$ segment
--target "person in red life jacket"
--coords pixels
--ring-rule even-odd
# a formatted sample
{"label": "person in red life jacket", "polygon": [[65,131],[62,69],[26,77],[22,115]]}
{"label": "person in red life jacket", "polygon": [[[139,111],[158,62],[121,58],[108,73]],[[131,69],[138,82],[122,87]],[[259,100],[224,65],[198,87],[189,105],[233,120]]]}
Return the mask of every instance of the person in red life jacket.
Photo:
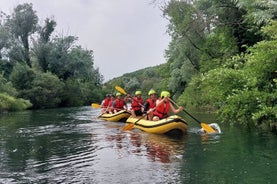
{"label": "person in red life jacket", "polygon": [[131,107],[130,111],[131,110],[132,117],[135,118],[137,116],[142,116],[143,112],[142,114],[143,108],[142,110],[143,106],[143,98],[141,97],[142,93],[141,91],[136,91],[135,93],[135,97],[132,98]]}
{"label": "person in red life jacket", "polygon": [[167,91],[163,91],[161,92],[161,96],[156,102],[156,107],[153,113],[154,117],[153,116],[153,121],[157,121],[161,119],[167,118],[170,111],[170,110],[175,114],[176,114],[183,110],[183,107],[178,107],[180,108],[176,109],[175,108],[170,101],[169,96],[170,98],[170,93]]}
{"label": "person in red life jacket", "polygon": [[121,110],[122,110],[126,109],[127,111],[127,105],[124,99],[123,98],[121,93],[117,92],[116,94],[116,98],[113,102],[112,107],[112,112],[115,113]]}
{"label": "person in red life jacket", "polygon": [[127,103],[132,103],[133,100],[130,94],[126,94],[125,98],[124,96],[124,101]]}
{"label": "person in red life jacket", "polygon": [[149,120],[153,120],[153,113],[152,109],[154,109],[156,105],[156,101],[157,99],[156,95],[156,91],[152,89],[148,92],[149,97],[144,104],[144,112],[142,113],[147,114],[147,119]]}
{"label": "person in red life jacket", "polygon": [[110,97],[111,95],[110,94],[106,94],[106,96],[104,100],[102,102],[100,107],[102,108],[101,113],[105,113],[108,112],[109,103],[110,101]]}
{"label": "person in red life jacket", "polygon": [[110,97],[110,99],[109,104],[107,109],[108,111],[108,113],[112,114],[113,112],[113,103],[115,99],[115,96],[111,94]]}

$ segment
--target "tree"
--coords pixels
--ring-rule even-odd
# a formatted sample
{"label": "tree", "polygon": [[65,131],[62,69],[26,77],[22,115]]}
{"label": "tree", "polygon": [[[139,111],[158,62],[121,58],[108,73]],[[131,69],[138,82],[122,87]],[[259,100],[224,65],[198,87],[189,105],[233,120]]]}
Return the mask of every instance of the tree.
{"label": "tree", "polygon": [[30,99],[31,103],[33,104],[33,108],[37,109],[46,108],[51,108],[58,107],[62,100],[61,98],[62,96],[62,92],[64,85],[64,83],[59,80],[58,77],[48,72],[46,73],[38,73],[35,78],[32,82],[32,87],[28,89],[25,89],[21,91],[21,95],[25,98]]}
{"label": "tree", "polygon": [[[1,12],[0,17],[0,68],[2,76],[11,81],[16,90],[18,97],[29,99],[33,104],[33,108],[49,108],[63,106],[71,106],[86,105],[90,103],[92,99],[102,98],[101,86],[103,81],[103,76],[99,73],[99,69],[94,67],[94,58],[93,51],[85,49],[78,45],[76,45],[77,37],[73,36],[67,36],[61,37],[52,35],[57,24],[53,19],[47,18],[42,26],[38,25],[38,18],[31,4],[26,3],[16,6],[11,16]],[[78,98],[74,98],[74,92],[77,88],[80,93],[76,94]],[[100,95],[92,94],[92,92],[100,92]],[[8,87],[8,85],[3,86]]]}
{"label": "tree", "polygon": [[[23,58],[20,58],[30,67],[32,67],[32,64],[31,64],[29,52],[30,48],[29,39],[30,37],[37,29],[38,18],[35,11],[33,10],[32,3],[28,4],[29,3],[25,3],[17,6],[9,19],[8,18],[7,24],[10,29],[11,33],[13,34],[16,39],[19,39],[19,43],[21,43],[23,47],[22,54],[23,52]],[[20,47],[17,49],[21,49]]]}
{"label": "tree", "polygon": [[32,83],[35,78],[36,78],[36,74],[35,71],[25,64],[21,64],[17,63],[13,68],[13,70],[10,76],[10,80],[13,84],[13,85],[18,91],[32,88]]}
{"label": "tree", "polygon": [[49,59],[48,70],[57,75],[60,79],[64,79],[65,80],[73,75],[73,72],[69,69],[71,64],[72,60],[69,59],[69,55],[70,51],[74,46],[74,42],[78,39],[76,37],[72,36],[68,36],[64,37],[55,37],[53,41],[51,43],[50,48]]}
{"label": "tree", "polygon": [[39,66],[42,71],[45,72],[48,70],[48,66],[50,62],[49,60],[51,47],[50,40],[51,42],[50,37],[53,32],[55,28],[57,23],[53,20],[48,18],[45,20],[45,24],[43,27],[39,27],[38,34],[39,32],[39,36],[38,40],[34,41],[34,45],[33,49],[32,49],[35,56],[37,57]]}
{"label": "tree", "polygon": [[0,21],[0,59],[2,59],[5,55],[4,51],[5,53],[5,48],[9,47],[8,46],[9,39],[9,35],[8,31],[1,23]]}

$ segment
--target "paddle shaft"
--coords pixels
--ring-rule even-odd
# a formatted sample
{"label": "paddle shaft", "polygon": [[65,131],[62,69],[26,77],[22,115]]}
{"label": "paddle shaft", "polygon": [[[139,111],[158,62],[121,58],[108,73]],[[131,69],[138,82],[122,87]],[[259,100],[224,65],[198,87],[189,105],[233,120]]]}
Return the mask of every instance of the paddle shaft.
{"label": "paddle shaft", "polygon": [[136,121],[135,120],[134,124],[135,126],[137,122],[138,122],[146,116],[148,115],[146,114],[143,115],[143,116]]}
{"label": "paddle shaft", "polygon": [[[184,112],[197,122],[200,124],[201,124],[201,122],[189,113],[184,109],[183,108],[183,112]],[[171,98],[170,101],[178,107],[179,107],[179,105],[175,103]]]}
{"label": "paddle shaft", "polygon": [[[124,89],[119,86],[115,86],[116,90],[121,93],[125,95],[129,94],[124,90]],[[135,99],[133,98],[135,97],[130,96],[132,100],[133,100],[138,103],[141,107],[145,107]]]}
{"label": "paddle shaft", "polygon": [[131,123],[123,127],[122,130],[125,131],[133,129],[137,122],[138,122],[146,116],[148,114],[144,114],[144,115],[133,123]]}
{"label": "paddle shaft", "polygon": [[[148,113],[145,114],[135,122],[134,121],[134,125],[146,116],[150,114]],[[155,107],[154,109],[153,107],[153,111],[157,108]]]}
{"label": "paddle shaft", "polygon": [[[98,108],[107,109],[112,108],[116,110],[125,110],[127,109],[122,109],[110,107],[111,106],[105,107],[101,107],[100,105],[94,104],[91,106],[94,108]],[[104,113],[103,112],[103,114],[104,114]]]}

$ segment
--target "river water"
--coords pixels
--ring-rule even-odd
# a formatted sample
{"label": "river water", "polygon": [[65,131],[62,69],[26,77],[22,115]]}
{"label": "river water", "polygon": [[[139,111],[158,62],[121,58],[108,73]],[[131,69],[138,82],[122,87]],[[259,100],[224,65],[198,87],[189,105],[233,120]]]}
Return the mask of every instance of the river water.
{"label": "river water", "polygon": [[[188,118],[189,129],[187,135],[180,138],[174,138],[161,135],[150,134],[135,130],[122,133],[121,128],[126,124],[111,122],[106,122],[96,118],[100,110],[89,107],[78,108],[51,109],[45,110],[16,112],[5,114],[0,117],[0,183],[6,184],[13,183],[92,183],[98,184],[115,183],[125,184],[130,183],[148,184],[161,183],[200,183],[214,183],[218,184],[233,183],[258,184],[277,183],[277,159],[276,155],[277,149],[277,136],[270,133],[254,131],[250,132],[241,128],[228,127],[220,125],[223,133],[219,135],[205,136],[198,135],[199,124]],[[210,115],[197,115],[197,118],[209,123],[213,120]]]}

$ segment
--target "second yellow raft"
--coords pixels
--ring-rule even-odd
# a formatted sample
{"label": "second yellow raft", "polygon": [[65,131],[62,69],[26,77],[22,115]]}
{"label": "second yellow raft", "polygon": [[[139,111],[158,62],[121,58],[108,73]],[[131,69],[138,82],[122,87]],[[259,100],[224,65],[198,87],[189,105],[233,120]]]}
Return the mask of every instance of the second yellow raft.
{"label": "second yellow raft", "polygon": [[97,117],[100,119],[107,120],[105,121],[118,122],[124,122],[130,117],[131,113],[129,111],[125,110],[120,110],[122,111],[119,111],[113,114],[106,113],[102,114],[99,116]]}
{"label": "second yellow raft", "polygon": [[152,121],[143,119],[139,120],[139,118],[134,118],[130,116],[126,121],[126,123],[135,123],[135,125],[134,127],[143,131],[150,133],[161,134],[178,135],[182,135],[186,133],[187,131],[188,126],[184,119],[183,120],[180,116],[174,115],[172,115],[167,118],[159,120],[160,121]]}

